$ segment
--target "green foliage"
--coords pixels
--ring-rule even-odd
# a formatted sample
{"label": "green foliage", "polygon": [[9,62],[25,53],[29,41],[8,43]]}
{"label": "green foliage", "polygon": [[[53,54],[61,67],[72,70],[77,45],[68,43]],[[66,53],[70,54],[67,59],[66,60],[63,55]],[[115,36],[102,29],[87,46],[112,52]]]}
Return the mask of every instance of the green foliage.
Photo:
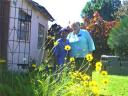
{"label": "green foliage", "polygon": [[96,11],[98,11],[105,21],[106,20],[113,20],[114,18],[114,12],[117,11],[119,6],[121,5],[121,1],[119,0],[114,1],[116,0],[92,0],[88,2],[87,2],[81,13],[82,18],[83,17],[85,16],[91,18],[92,18],[93,13]]}
{"label": "green foliage", "polygon": [[[128,80],[128,76],[122,76],[112,75],[108,75],[109,81],[109,83],[106,90],[107,91],[106,93],[104,88],[101,92],[101,94],[104,94],[101,96],[127,96],[128,94],[128,87],[127,89],[128,83],[127,84]],[[94,78],[98,79],[97,73],[95,72],[93,72],[93,76],[96,76]]]}
{"label": "green foliage", "polygon": [[[44,68],[39,67],[39,69],[34,71],[34,72],[27,74],[20,74],[14,73],[13,76],[13,87],[11,84],[12,82],[10,78],[9,80],[11,74],[8,73],[3,79],[5,79],[6,80],[1,83],[0,84],[0,96],[97,96],[91,93],[93,92],[91,92],[88,84],[91,84],[92,82],[93,81],[91,80],[95,81],[95,79],[101,89],[100,92],[101,96],[127,96],[128,92],[127,87],[128,85],[128,81],[127,77],[119,76],[112,76],[102,77],[98,72],[94,72],[93,74],[92,80],[87,79],[86,74],[84,74],[78,71],[74,72],[68,72],[72,70],[68,67],[70,66],[65,66],[65,68],[59,72],[57,73],[50,73],[46,71],[44,71]],[[101,81],[105,78],[109,78],[109,82],[111,82],[107,85],[103,85]],[[85,78],[86,79],[88,80],[86,82]],[[94,85],[96,83],[94,82],[93,82]],[[118,85],[121,84],[122,86]],[[91,82],[91,83],[89,82],[90,80]],[[9,79],[8,77],[9,75]]]}
{"label": "green foliage", "polygon": [[117,19],[121,19],[127,16],[128,16],[128,1],[126,0],[127,1],[123,1],[122,7],[121,5],[117,12],[115,12],[115,15]]}
{"label": "green foliage", "polygon": [[[128,76],[122,76],[110,75],[109,78],[110,78],[110,82],[108,87],[108,91],[111,95],[112,96],[127,96],[128,94],[128,87],[127,89],[128,83],[127,84],[128,80]],[[121,86],[120,87],[120,85],[121,85]]]}
{"label": "green foliage", "polygon": [[[35,68],[36,69],[28,73],[23,73],[7,72],[4,74],[0,80],[0,96],[105,96],[103,95],[108,96],[112,94],[109,93],[108,90],[108,83],[110,82],[105,83],[104,80],[108,81],[109,80],[106,71],[104,71],[104,76],[103,74],[103,70],[101,70],[101,68],[102,64],[100,62],[96,63],[96,70],[97,68],[96,74],[92,76],[92,78],[86,73],[88,72],[91,65],[93,66],[92,61],[89,61],[93,59],[94,58],[90,56],[91,54],[89,56],[86,56],[85,61],[86,61],[86,58],[88,62],[87,62],[82,61],[82,63],[80,67],[80,69],[76,70],[75,66],[76,64],[75,60],[70,60],[70,62],[65,63],[64,66],[57,66],[56,71],[55,68],[53,72],[49,66],[47,70],[46,67],[45,63]],[[112,95],[113,96],[118,96],[116,95]],[[106,72],[106,76],[105,74]]]}
{"label": "green foliage", "polygon": [[33,93],[32,87],[30,83],[30,79],[28,75],[29,74],[23,74],[17,73],[13,72],[15,73],[9,72],[7,72],[2,75],[4,76],[1,76],[0,81],[0,96],[33,96],[34,92]]}
{"label": "green foliage", "polygon": [[127,24],[128,20],[128,17],[127,17],[123,19],[122,20],[117,26],[112,29],[109,35],[108,42],[109,47],[113,50],[114,50],[116,54],[123,56],[124,55],[128,55],[128,38],[127,40],[128,36],[128,22]]}

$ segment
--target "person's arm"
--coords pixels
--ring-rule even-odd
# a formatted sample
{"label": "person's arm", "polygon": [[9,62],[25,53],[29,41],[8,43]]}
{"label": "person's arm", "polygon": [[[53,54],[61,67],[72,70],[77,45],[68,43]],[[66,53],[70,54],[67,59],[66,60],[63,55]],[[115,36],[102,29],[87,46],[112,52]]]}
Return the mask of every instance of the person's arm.
{"label": "person's arm", "polygon": [[89,53],[92,53],[95,49],[94,41],[93,40],[89,32],[87,30],[87,37],[88,47]]}

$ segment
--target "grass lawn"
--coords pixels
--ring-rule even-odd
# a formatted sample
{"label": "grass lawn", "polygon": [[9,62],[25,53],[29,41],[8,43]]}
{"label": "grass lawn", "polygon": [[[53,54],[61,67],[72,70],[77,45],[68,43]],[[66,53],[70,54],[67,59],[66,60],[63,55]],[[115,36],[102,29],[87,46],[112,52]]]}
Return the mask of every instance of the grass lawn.
{"label": "grass lawn", "polygon": [[[106,96],[128,96],[128,76],[122,76],[112,75],[108,75],[109,83],[110,84],[108,84],[106,89],[108,90],[106,91],[107,90],[102,90],[104,91],[100,93]],[[93,75],[95,79],[96,77],[98,79],[96,75],[97,75],[94,71]]]}
{"label": "grass lawn", "polygon": [[109,83],[108,89],[111,95],[114,96],[128,96],[128,76],[117,76],[111,75],[109,76],[110,80],[110,85]]}

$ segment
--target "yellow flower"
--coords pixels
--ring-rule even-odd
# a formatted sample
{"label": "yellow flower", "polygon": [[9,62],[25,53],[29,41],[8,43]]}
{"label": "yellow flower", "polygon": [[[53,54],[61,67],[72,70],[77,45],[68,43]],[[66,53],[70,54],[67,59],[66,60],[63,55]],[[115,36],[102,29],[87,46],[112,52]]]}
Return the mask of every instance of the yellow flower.
{"label": "yellow flower", "polygon": [[35,68],[36,66],[36,64],[32,64],[32,67]]}
{"label": "yellow flower", "polygon": [[7,60],[0,59],[0,64],[7,62],[5,61]]}
{"label": "yellow flower", "polygon": [[54,40],[55,40],[55,37],[54,36],[50,37]]}
{"label": "yellow flower", "polygon": [[98,67],[102,67],[102,63],[100,62],[96,62],[96,65],[94,66]]}
{"label": "yellow flower", "polygon": [[104,85],[108,84],[109,80],[108,82],[108,79],[104,79],[102,82],[104,83],[102,84],[106,84]]}
{"label": "yellow flower", "polygon": [[81,84],[86,87],[88,86],[88,81],[83,81],[85,82],[81,81]]}
{"label": "yellow flower", "polygon": [[101,67],[96,67],[95,70],[97,71],[101,71]]}
{"label": "yellow flower", "polygon": [[100,91],[99,91],[98,87],[93,87],[92,90],[93,94],[95,94],[95,96],[100,96],[98,95]]}
{"label": "yellow flower", "polygon": [[70,60],[70,62],[75,62],[75,58],[73,57],[71,57]]}
{"label": "yellow flower", "polygon": [[92,54],[87,54],[86,56],[86,60],[90,62],[91,60],[92,62],[93,58]]}
{"label": "yellow flower", "polygon": [[71,50],[71,46],[67,45],[66,45],[64,49],[67,51]]}
{"label": "yellow flower", "polygon": [[72,75],[75,77],[79,76],[77,74],[77,73],[74,72]]}
{"label": "yellow flower", "polygon": [[81,78],[85,81],[87,81],[91,78],[88,76],[84,76]]}
{"label": "yellow flower", "polygon": [[103,76],[107,76],[108,75],[107,71],[101,71],[101,75]]}
{"label": "yellow flower", "polygon": [[97,87],[97,85],[96,81],[90,81],[89,84],[90,87]]}
{"label": "yellow flower", "polygon": [[55,43],[54,41],[54,46],[56,46],[60,43],[57,41]]}

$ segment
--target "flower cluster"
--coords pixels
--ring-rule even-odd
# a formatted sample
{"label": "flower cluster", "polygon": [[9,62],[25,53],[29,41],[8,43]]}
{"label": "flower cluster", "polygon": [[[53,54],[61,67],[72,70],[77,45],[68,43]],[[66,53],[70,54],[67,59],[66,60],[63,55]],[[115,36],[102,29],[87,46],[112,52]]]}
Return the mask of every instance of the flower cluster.
{"label": "flower cluster", "polygon": [[[90,79],[92,78],[88,75],[84,73],[77,71],[73,72],[69,72],[69,75],[72,81],[73,82],[66,86],[66,88],[67,92],[71,93],[69,92],[72,91],[72,95],[70,96],[74,96],[74,94],[76,94],[79,90],[80,93],[78,94],[84,94],[86,96],[87,94],[91,94],[91,93],[95,95],[93,96],[99,96],[100,92],[103,88],[101,87],[105,87],[100,85],[102,84],[106,85],[108,84],[108,80],[109,79],[105,78],[106,75],[107,77],[107,72],[105,71],[100,71],[102,72],[98,75],[103,76],[105,76],[101,78],[103,80],[99,81],[98,81],[94,79]],[[98,68],[99,67],[101,66],[99,62],[97,64]],[[76,88],[75,86],[76,84],[77,86]],[[81,89],[82,91],[81,93],[80,91]],[[75,87],[75,89],[73,88]]]}

